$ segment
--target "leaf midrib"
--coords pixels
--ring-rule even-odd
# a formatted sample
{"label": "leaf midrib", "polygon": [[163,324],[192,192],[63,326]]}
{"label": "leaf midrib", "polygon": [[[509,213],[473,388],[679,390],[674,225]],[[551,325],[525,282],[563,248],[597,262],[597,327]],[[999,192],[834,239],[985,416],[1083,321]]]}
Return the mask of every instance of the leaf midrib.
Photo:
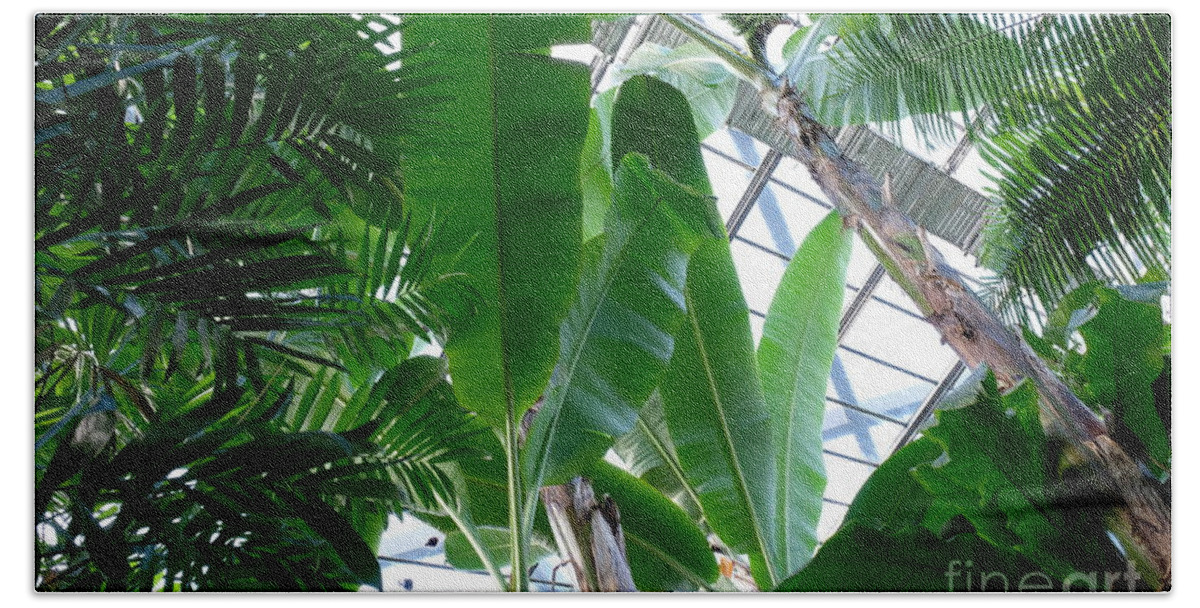
{"label": "leaf midrib", "polygon": [[755,506],[745,482],[745,476],[732,437],[727,421],[726,413],[717,388],[715,376],[711,366],[704,340],[696,318],[693,298],[689,290],[685,290],[685,297],[689,310],[688,319],[696,339],[701,361],[718,415],[718,420],[736,474],[735,479],[739,490],[746,503],[756,541],[760,549],[771,585],[776,585],[776,574],[769,546],[766,543]]}
{"label": "leaf midrib", "polygon": [[681,482],[681,485],[694,504],[698,506],[703,514],[703,506],[698,497],[695,493],[694,489],[687,479],[679,464],[666,447],[652,431],[647,423],[639,417],[636,423],[647,437],[652,446],[677,479]]}
{"label": "leaf midrib", "polygon": [[[650,210],[622,246],[610,272],[603,282],[596,304],[589,313],[583,334],[584,338],[579,341],[566,368],[565,380],[562,386],[562,397],[552,419],[548,424],[547,437],[543,448],[550,448],[559,428],[558,422],[562,412],[562,407],[566,401],[566,394],[574,379],[574,375],[586,345],[590,340],[592,328],[598,316],[599,311],[607,299],[612,287],[632,248],[629,246],[656,214],[663,198],[657,196]],[[541,483],[550,454],[550,449],[542,449],[533,481]],[[603,260],[603,251],[600,259]]]}

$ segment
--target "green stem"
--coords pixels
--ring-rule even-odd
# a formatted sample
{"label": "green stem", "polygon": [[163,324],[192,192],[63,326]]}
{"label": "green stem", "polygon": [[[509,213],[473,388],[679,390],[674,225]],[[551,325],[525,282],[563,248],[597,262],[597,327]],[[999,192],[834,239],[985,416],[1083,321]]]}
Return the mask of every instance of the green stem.
{"label": "green stem", "polygon": [[494,558],[480,539],[477,527],[457,509],[448,504],[444,497],[436,489],[431,493],[438,505],[455,524],[462,533],[483,564],[485,568],[493,577],[502,589],[509,583],[496,564]]}
{"label": "green stem", "polygon": [[504,444],[506,459],[508,511],[508,524],[510,535],[510,559],[512,571],[510,576],[509,591],[528,591],[528,576],[526,570],[524,545],[525,537],[523,532],[522,519],[524,499],[519,454],[519,424],[515,417],[515,413],[510,411],[506,421],[506,432]]}

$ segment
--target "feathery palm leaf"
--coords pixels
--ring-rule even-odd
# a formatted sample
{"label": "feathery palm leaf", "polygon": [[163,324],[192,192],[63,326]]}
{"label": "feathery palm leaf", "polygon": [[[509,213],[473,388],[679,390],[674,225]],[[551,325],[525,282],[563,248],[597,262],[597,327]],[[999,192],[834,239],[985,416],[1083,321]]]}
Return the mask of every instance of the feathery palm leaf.
{"label": "feathery palm leaf", "polygon": [[[360,24],[350,17],[40,16],[37,22],[35,261],[35,456],[41,587],[49,589],[350,589],[380,582],[374,549],[389,512],[454,491],[445,469],[469,452],[478,430],[453,399],[441,361],[407,360],[414,334],[440,334],[441,301],[453,277],[424,254],[434,227],[410,222],[395,154],[387,153],[417,123],[406,119],[429,104],[404,104],[401,96],[422,84],[389,70],[391,61],[359,39]],[[430,380],[416,397],[403,391],[412,377]]]}
{"label": "feathery palm leaf", "polygon": [[1148,270],[1169,271],[1170,179],[1170,21],[1166,15],[825,15],[803,33],[784,75],[807,91],[817,119],[832,125],[893,122],[910,117],[919,134],[943,142],[954,134],[951,116],[960,116],[996,173],[997,208],[984,237],[981,260],[998,275],[987,296],[1011,318],[1020,317],[1021,298],[1033,296],[1050,305],[1076,285],[1095,278],[1129,283]]}

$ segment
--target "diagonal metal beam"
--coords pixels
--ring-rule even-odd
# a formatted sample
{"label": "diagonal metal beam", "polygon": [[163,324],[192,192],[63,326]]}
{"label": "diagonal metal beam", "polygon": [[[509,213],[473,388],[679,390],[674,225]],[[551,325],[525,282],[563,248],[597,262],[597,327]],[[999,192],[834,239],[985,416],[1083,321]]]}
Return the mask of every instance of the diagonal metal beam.
{"label": "diagonal metal beam", "polygon": [[781,153],[772,148],[765,156],[752,177],[750,182],[733,211],[726,225],[727,231],[731,237],[735,236],[742,224],[748,216],[755,202],[769,182],[770,175],[778,165],[782,157]]}
{"label": "diagonal metal beam", "polygon": [[901,434],[897,439],[890,452],[892,454],[908,443],[917,432],[923,423],[933,411],[937,404],[955,384],[967,367],[961,361],[957,361],[944,378],[927,397]]}
{"label": "diagonal metal beam", "polygon": [[880,283],[885,273],[884,267],[880,264],[876,264],[867,279],[843,314],[840,321],[837,339],[840,343],[873,294]]}

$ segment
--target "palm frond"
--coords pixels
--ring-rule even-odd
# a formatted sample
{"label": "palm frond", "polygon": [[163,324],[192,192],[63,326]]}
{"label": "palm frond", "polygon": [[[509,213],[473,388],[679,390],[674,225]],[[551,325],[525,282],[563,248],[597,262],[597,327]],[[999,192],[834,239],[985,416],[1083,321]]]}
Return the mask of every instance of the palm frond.
{"label": "palm frond", "polygon": [[981,261],[998,274],[997,288],[988,295],[1015,320],[1021,319],[1020,297],[1033,297],[1050,307],[1075,287],[1092,279],[1131,285],[1146,273],[1170,273],[1170,177],[1171,155],[1170,23],[1166,16],[1136,15],[1131,16],[1097,15],[1088,20],[1060,18],[1052,31],[1072,53],[1087,54],[1081,66],[1059,83],[1059,97],[1041,104],[1055,118],[1021,129],[998,129],[981,147],[981,152],[995,170],[998,208],[984,235]]}
{"label": "palm frond", "polygon": [[1170,21],[1167,15],[1131,14],[959,15],[911,14],[907,15],[824,15],[807,32],[785,75],[805,89],[818,119],[832,125],[880,123],[896,131],[896,121],[910,117],[918,133],[932,142],[957,137],[951,117],[959,116],[995,172],[997,208],[984,235],[981,260],[998,275],[987,297],[1013,320],[1022,317],[1021,304],[1030,297],[1050,305],[1074,286],[1098,278],[1111,282],[1130,282],[1147,271],[1169,272],[1171,107],[1170,100]]}

